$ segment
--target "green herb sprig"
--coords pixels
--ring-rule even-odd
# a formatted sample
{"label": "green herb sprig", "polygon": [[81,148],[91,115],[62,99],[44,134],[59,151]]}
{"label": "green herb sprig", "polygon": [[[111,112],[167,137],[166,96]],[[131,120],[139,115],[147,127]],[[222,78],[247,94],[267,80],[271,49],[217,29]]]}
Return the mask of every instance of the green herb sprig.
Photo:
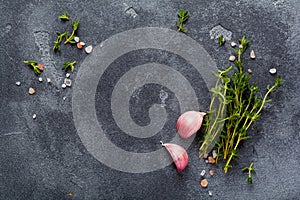
{"label": "green herb sprig", "polygon": [[63,20],[67,20],[68,21],[70,16],[69,15],[68,13],[64,13],[60,15],[59,18],[59,19]]}
{"label": "green herb sprig", "polygon": [[186,10],[180,9],[178,14],[179,22],[176,21],[176,25],[178,29],[178,31],[184,32],[185,33],[187,32],[187,28],[184,28],[183,25],[188,19],[189,17],[188,11]]}
{"label": "green herb sprig", "polygon": [[71,36],[68,32],[66,36],[66,41],[63,43],[65,44],[69,43],[74,44],[77,42],[74,40],[75,34],[76,30],[77,31],[80,21],[78,20],[73,20],[72,23],[73,29],[71,34]]}
{"label": "green herb sprig", "polygon": [[226,42],[225,37],[224,39],[223,35],[220,35],[218,38],[218,42],[219,46],[223,46]]}
{"label": "green herb sprig", "polygon": [[[271,93],[275,92],[277,87],[282,86],[282,82],[281,77],[277,77],[273,85],[272,86],[268,85],[265,90],[267,90],[264,95],[259,95],[259,89],[257,85],[250,83],[251,76],[244,72],[244,60],[242,60],[242,55],[246,50],[250,41],[243,36],[239,41],[240,45],[239,47],[233,49],[233,51],[237,53],[237,59],[234,63],[237,70],[229,74],[231,67],[227,67],[225,71],[219,71],[219,74],[216,74],[218,81],[215,87],[211,89],[212,94],[212,98],[205,124],[206,126],[206,134],[203,142],[200,148],[201,151],[200,156],[206,154],[209,149],[214,146],[217,151],[218,155],[216,159],[216,163],[221,156],[225,160],[225,165],[223,169],[226,174],[231,167],[231,160],[239,156],[237,152],[239,144],[243,141],[249,139],[250,137],[247,133],[248,130],[253,123],[260,118],[261,112],[265,104],[272,100],[267,98]],[[218,139],[218,136],[220,136],[216,144],[213,143]]]}
{"label": "green herb sprig", "polygon": [[56,40],[54,41],[54,45],[53,50],[56,51],[60,51],[61,46],[60,48],[60,46],[64,37],[67,37],[65,36],[69,33],[65,32],[63,33],[57,32],[57,36],[58,35]]}
{"label": "green herb sprig", "polygon": [[249,183],[252,183],[253,181],[252,177],[252,173],[256,174],[256,172],[253,167],[253,162],[251,162],[249,166],[250,167],[246,167],[242,169],[243,172],[247,172],[248,174],[247,179],[246,177],[246,181]]}
{"label": "green herb sprig", "polygon": [[74,73],[75,67],[74,65],[76,64],[76,61],[72,61],[74,62],[65,62],[62,67],[62,71],[63,70],[67,71],[70,67],[72,73],[73,71]]}
{"label": "green herb sprig", "polygon": [[42,74],[40,73],[43,72],[39,69],[38,64],[36,61],[30,61],[24,60],[23,62],[29,66],[31,66],[33,69],[36,75]]}

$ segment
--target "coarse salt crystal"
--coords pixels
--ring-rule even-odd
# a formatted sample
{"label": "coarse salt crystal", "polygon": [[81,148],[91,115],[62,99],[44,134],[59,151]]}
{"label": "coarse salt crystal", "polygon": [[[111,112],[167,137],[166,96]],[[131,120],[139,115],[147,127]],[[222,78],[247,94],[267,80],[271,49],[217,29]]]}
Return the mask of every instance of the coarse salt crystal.
{"label": "coarse salt crystal", "polygon": [[61,86],[64,90],[66,88],[66,84],[63,83]]}
{"label": "coarse salt crystal", "polygon": [[47,82],[50,83],[51,81],[51,79],[49,78],[47,78]]}
{"label": "coarse salt crystal", "polygon": [[235,47],[236,45],[236,43],[235,42],[231,42],[231,47]]}
{"label": "coarse salt crystal", "polygon": [[16,83],[17,86],[20,86],[21,84],[20,80],[19,82],[18,80]]}
{"label": "coarse salt crystal", "polygon": [[236,58],[234,58],[236,57],[232,55],[229,57],[229,61],[233,62]]}
{"label": "coarse salt crystal", "polygon": [[37,115],[35,114],[33,114],[32,118],[35,119],[36,119]]}
{"label": "coarse salt crystal", "polygon": [[200,174],[202,176],[204,176],[206,172],[205,170],[202,170]]}
{"label": "coarse salt crystal", "polygon": [[89,47],[88,45],[85,49],[85,51],[88,55],[89,54],[91,53],[93,48],[91,44]]}
{"label": "coarse salt crystal", "polygon": [[38,78],[39,82],[42,82],[44,80],[40,77]]}
{"label": "coarse salt crystal", "polygon": [[276,74],[277,71],[276,68],[273,68],[268,71],[272,74]]}
{"label": "coarse salt crystal", "polygon": [[68,74],[64,75],[68,78],[70,77],[70,73],[66,73]]}
{"label": "coarse salt crystal", "polygon": [[74,37],[75,42],[77,42],[77,44],[80,40],[80,38],[76,36],[77,37]]}

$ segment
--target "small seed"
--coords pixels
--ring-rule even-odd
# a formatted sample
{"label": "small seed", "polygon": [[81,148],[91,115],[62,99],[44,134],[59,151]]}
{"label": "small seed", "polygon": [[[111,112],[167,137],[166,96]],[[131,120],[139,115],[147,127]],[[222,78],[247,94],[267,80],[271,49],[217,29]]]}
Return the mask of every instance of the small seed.
{"label": "small seed", "polygon": [[19,82],[18,80],[16,83],[17,86],[20,86],[21,84],[20,80]]}
{"label": "small seed", "polygon": [[79,43],[77,43],[77,47],[78,49],[82,49],[84,47]]}
{"label": "small seed", "polygon": [[38,64],[38,69],[42,71],[44,70],[42,69],[44,69],[42,64]]}
{"label": "small seed", "polygon": [[35,119],[36,119],[37,115],[35,114],[33,114],[32,118]]}
{"label": "small seed", "polygon": [[63,83],[61,86],[64,90],[66,88],[66,84]]}
{"label": "small seed", "polygon": [[208,163],[214,164],[215,163],[215,159],[213,157],[209,156],[208,159]]}
{"label": "small seed", "polygon": [[217,156],[217,154],[215,150],[213,150],[212,153],[212,157],[215,159]]}
{"label": "small seed", "polygon": [[89,54],[91,53],[93,48],[91,44],[89,47],[88,45],[85,49],[85,51],[88,55]]}
{"label": "small seed", "polygon": [[243,47],[243,45],[239,45],[239,48],[242,49]]}
{"label": "small seed", "polygon": [[35,91],[33,88],[29,88],[29,94],[32,95],[36,92]]}
{"label": "small seed", "polygon": [[51,81],[51,79],[49,78],[47,78],[47,82],[50,83]]}
{"label": "small seed", "polygon": [[212,191],[208,191],[209,196],[212,196]]}
{"label": "small seed", "polygon": [[200,183],[200,185],[204,188],[206,188],[208,186],[208,182],[207,179],[202,179]]}
{"label": "small seed", "polygon": [[77,37],[74,37],[75,42],[77,42],[77,44],[80,40],[80,38],[76,36]]}
{"label": "small seed", "polygon": [[70,77],[70,73],[66,73],[68,74],[64,75],[68,78]]}
{"label": "small seed", "polygon": [[252,72],[253,72],[250,68],[247,70],[250,75]]}
{"label": "small seed", "polygon": [[276,74],[277,71],[276,68],[273,68],[268,71],[272,74]]}
{"label": "small seed", "polygon": [[206,172],[205,170],[202,170],[200,174],[202,176],[204,176]]}
{"label": "small seed", "polygon": [[214,174],[214,172],[211,168],[209,171],[210,176],[213,176]]}
{"label": "small seed", "polygon": [[250,57],[251,59],[255,59],[255,54],[253,49],[250,53]]}
{"label": "small seed", "polygon": [[42,82],[44,80],[40,77],[38,78],[39,82]]}
{"label": "small seed", "polygon": [[235,61],[236,57],[235,59],[235,56],[232,55],[228,58],[230,59],[228,60],[232,62]]}
{"label": "small seed", "polygon": [[235,42],[231,42],[231,47],[235,47],[236,45],[236,43]]}

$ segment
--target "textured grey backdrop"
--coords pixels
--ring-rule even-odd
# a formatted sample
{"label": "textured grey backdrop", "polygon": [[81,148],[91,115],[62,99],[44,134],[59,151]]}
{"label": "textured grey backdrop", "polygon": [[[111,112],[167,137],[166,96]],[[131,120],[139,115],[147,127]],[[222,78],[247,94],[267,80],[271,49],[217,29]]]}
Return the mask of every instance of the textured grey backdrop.
{"label": "textured grey backdrop", "polygon": [[[0,73],[1,92],[0,135],[0,199],[207,199],[299,199],[300,191],[300,141],[299,128],[300,124],[299,97],[300,24],[299,1],[274,0],[204,1],[128,1],[5,1],[1,0],[0,33],[1,42],[0,55],[1,64]],[[250,67],[253,71],[253,78],[261,87],[272,82],[273,77],[268,74],[268,68],[276,67],[285,84],[277,94],[272,95],[273,101],[264,112],[260,121],[256,123],[250,131],[251,139],[243,144],[240,150],[241,156],[231,171],[226,175],[222,174],[221,166],[210,166],[198,159],[199,135],[188,150],[190,161],[188,168],[178,175],[173,165],[153,172],[137,174],[126,173],[114,170],[102,164],[91,155],[83,145],[75,129],[72,111],[72,87],[64,90],[60,86],[65,73],[59,70],[64,61],[78,60],[76,72],[70,76],[74,83],[78,69],[87,55],[75,47],[63,46],[61,53],[53,54],[52,43],[56,36],[55,32],[71,27],[56,18],[63,12],[68,12],[73,18],[82,20],[78,34],[85,42],[95,46],[115,34],[135,28],[148,27],[157,27],[175,29],[176,14],[179,8],[189,9],[191,17],[186,26],[188,30],[187,35],[203,46],[221,69],[228,65],[228,56],[231,52],[228,44],[220,49],[214,40],[210,40],[210,30],[220,24],[232,33],[232,39],[235,40],[245,34],[252,41],[251,48],[255,49],[257,57]],[[135,139],[125,134],[116,126],[109,109],[112,89],[115,84],[131,67],[150,62],[156,62],[171,66],[185,76],[195,90],[201,109],[206,109],[209,102],[209,96],[202,96],[207,91],[202,78],[189,63],[181,57],[166,51],[150,49],[131,52],[118,58],[103,75],[99,82],[95,99],[97,117],[106,131],[106,136],[116,145],[128,151],[145,152],[161,148],[156,142],[162,138],[161,134],[145,139]],[[148,109],[155,103],[162,103],[161,90],[169,94],[164,103],[169,119],[164,127],[164,140],[169,141],[175,136],[174,124],[180,113],[178,101],[175,94],[167,88],[156,84],[147,84],[134,93],[130,101],[130,115],[138,125],[149,125]],[[22,64],[23,59],[32,59],[44,63],[46,69],[42,76],[52,78],[52,84],[39,83],[32,70]],[[257,174],[252,185],[245,183],[245,175],[239,170],[250,162],[254,161]],[[202,189],[199,184],[201,170],[214,168],[216,176],[209,178],[209,185],[207,189]],[[134,18],[124,11],[124,3],[132,7],[138,15]],[[28,95],[28,87],[34,87],[38,92],[32,96]],[[20,88],[15,85],[15,81],[22,81]],[[32,119],[32,113],[37,113],[37,120]],[[213,191],[213,197],[208,197],[208,190]],[[67,197],[68,192],[73,192],[73,197]]]}

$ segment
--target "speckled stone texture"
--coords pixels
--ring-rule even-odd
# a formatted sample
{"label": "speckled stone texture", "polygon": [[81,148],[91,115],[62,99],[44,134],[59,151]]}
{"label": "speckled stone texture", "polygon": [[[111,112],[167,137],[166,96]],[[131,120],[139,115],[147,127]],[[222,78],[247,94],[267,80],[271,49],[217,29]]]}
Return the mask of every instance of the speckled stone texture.
{"label": "speckled stone texture", "polygon": [[[136,1],[125,0],[117,1],[86,1],[74,0],[44,1],[22,0],[0,1],[0,38],[1,43],[0,54],[1,65],[0,70],[0,127],[0,199],[6,200],[29,199],[214,199],[300,199],[300,134],[299,130],[300,122],[299,100],[300,90],[299,74],[300,46],[300,2],[296,0],[237,0],[183,1]],[[186,26],[188,30],[187,35],[203,46],[217,64],[218,68],[223,69],[230,64],[228,60],[231,50],[228,41],[224,47],[219,47],[216,40],[212,40],[209,31],[219,25],[232,33],[232,41],[245,34],[251,41],[250,49],[254,49],[256,54],[255,62],[247,58],[246,62],[253,71],[253,80],[262,88],[273,81],[274,77],[269,74],[269,69],[275,67],[278,75],[282,76],[285,85],[276,94],[272,94],[273,102],[267,106],[260,119],[249,131],[251,139],[242,144],[239,150],[241,157],[232,163],[234,167],[226,175],[222,171],[222,164],[214,166],[208,165],[197,156],[201,131],[188,150],[190,160],[189,165],[182,173],[178,174],[173,164],[163,169],[148,173],[130,174],[111,169],[97,160],[88,152],[78,136],[73,120],[72,109],[72,88],[61,89],[65,74],[60,68],[65,61],[77,60],[76,70],[70,77],[74,82],[80,65],[87,55],[82,51],[69,45],[63,46],[60,53],[54,53],[52,47],[56,32],[72,28],[68,22],[61,22],[57,17],[63,12],[68,12],[72,18],[81,20],[78,34],[83,41],[95,46],[111,36],[130,29],[142,27],[160,27],[176,30],[177,12],[179,8],[187,9],[191,16]],[[96,114],[106,131],[107,136],[113,143],[127,151],[138,152],[146,152],[159,148],[158,144],[162,136],[158,134],[149,139],[132,139],[118,130],[108,108],[112,87],[124,70],[128,70],[130,66],[142,63],[157,61],[177,68],[193,85],[197,95],[208,94],[199,100],[200,107],[205,110],[209,103],[208,89],[202,85],[202,78],[193,72],[193,68],[184,60],[176,55],[160,50],[147,49],[132,52],[116,61],[100,80],[96,96]],[[175,94],[167,88],[156,84],[148,84],[138,90],[130,101],[130,113],[134,121],[139,125],[147,125],[150,121],[148,111],[151,105],[164,102],[168,118],[164,133],[166,142],[175,135],[175,123],[180,111]],[[24,59],[36,60],[44,64],[46,70],[42,75],[44,80],[41,84],[31,69],[23,64]],[[252,186],[245,181],[246,177],[240,170],[254,160],[255,172]],[[216,174],[212,177],[207,176],[209,184],[205,190],[200,187],[200,174],[203,169],[213,169]],[[28,87],[36,88],[36,94],[28,95]],[[168,92],[168,98],[162,97],[161,91]],[[133,10],[125,12],[126,3]],[[51,84],[46,83],[46,77],[52,78]],[[34,113],[38,116],[36,120],[31,119]],[[21,81],[21,86],[16,86],[16,81]],[[212,191],[212,197],[208,196],[208,191]],[[67,196],[71,192],[73,196]]]}

